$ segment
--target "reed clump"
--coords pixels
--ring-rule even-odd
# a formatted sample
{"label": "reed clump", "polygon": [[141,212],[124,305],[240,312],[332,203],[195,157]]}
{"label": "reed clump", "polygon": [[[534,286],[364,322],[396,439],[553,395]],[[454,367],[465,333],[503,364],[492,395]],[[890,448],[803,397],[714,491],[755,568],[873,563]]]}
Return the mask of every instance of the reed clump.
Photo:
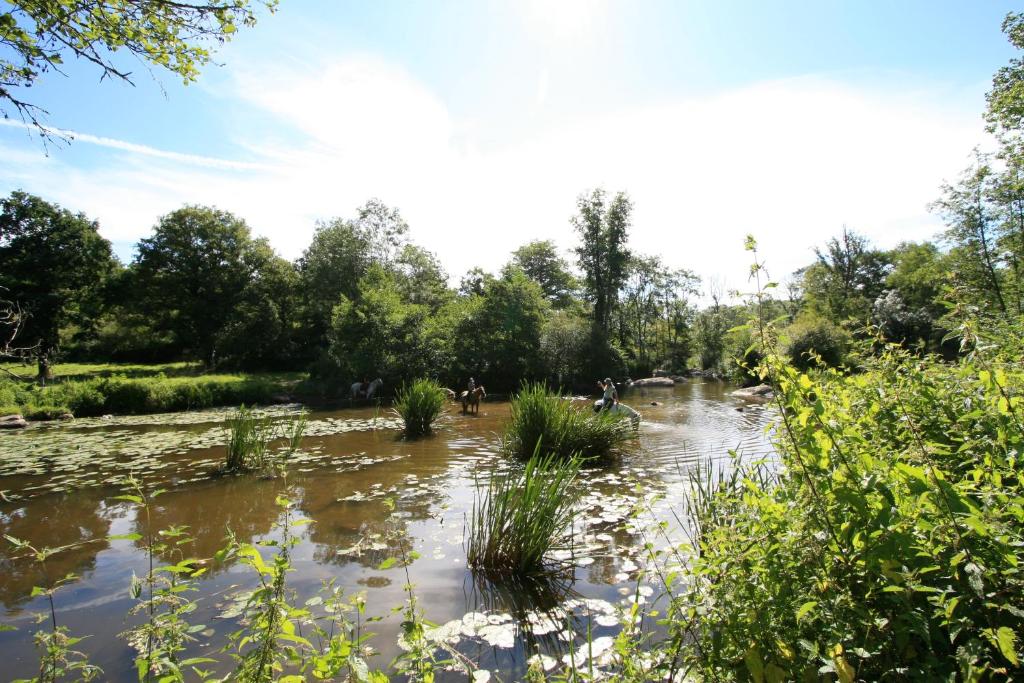
{"label": "reed clump", "polygon": [[546,569],[546,556],[552,551],[570,547],[572,539],[571,528],[573,507],[579,495],[573,485],[579,474],[582,459],[575,455],[566,458],[539,454],[539,447],[522,469],[508,474],[492,473],[482,499],[478,496],[472,508],[467,556],[470,567],[487,573],[520,576],[540,573]]}
{"label": "reed clump", "polygon": [[227,421],[229,437],[226,449],[224,472],[244,472],[265,469],[270,458],[269,445],[275,434],[269,419],[258,417],[252,409],[247,408],[243,405],[235,415]]}
{"label": "reed clump", "polygon": [[431,379],[420,379],[400,388],[394,403],[394,409],[403,420],[405,425],[404,429],[407,436],[414,437],[431,433],[434,425],[443,410],[445,399],[444,388]]}
{"label": "reed clump", "polygon": [[520,458],[530,458],[539,447],[538,453],[568,459],[577,454],[584,458],[608,458],[616,453],[623,442],[632,436],[629,419],[608,413],[593,413],[590,408],[578,405],[559,396],[540,383],[527,383],[511,401],[511,418],[503,439],[505,451]]}

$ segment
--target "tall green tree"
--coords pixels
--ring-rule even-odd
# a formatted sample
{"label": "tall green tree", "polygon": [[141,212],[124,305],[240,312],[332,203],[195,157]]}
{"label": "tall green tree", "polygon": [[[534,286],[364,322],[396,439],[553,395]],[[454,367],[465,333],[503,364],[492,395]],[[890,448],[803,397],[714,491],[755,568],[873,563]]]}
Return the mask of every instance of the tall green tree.
{"label": "tall green tree", "polygon": [[267,274],[268,269],[279,265],[274,261],[273,252],[263,240],[254,240],[246,223],[228,212],[209,207],[186,206],[161,218],[155,227],[153,236],[140,241],[133,266],[138,307],[154,322],[157,328],[172,332],[181,347],[209,366],[217,364],[217,342],[225,328],[232,320],[245,295],[252,292],[256,283]]}
{"label": "tall green tree", "polygon": [[[298,262],[303,301],[302,306],[303,335],[307,348],[304,355],[311,358],[317,349],[325,349],[329,342],[333,310],[343,296],[351,300],[358,298],[360,281],[374,262],[386,268],[393,268],[407,244],[408,226],[397,209],[389,207],[377,199],[372,199],[359,208],[355,219],[334,218],[330,221],[318,223],[311,243]],[[409,258],[417,257],[417,265],[405,264],[425,275],[433,264],[425,265],[421,254],[408,253]]]}
{"label": "tall green tree", "polygon": [[471,314],[460,321],[456,331],[458,364],[480,382],[505,389],[514,389],[524,380],[537,378],[544,372],[539,352],[541,336],[548,305],[538,284],[516,267],[507,267],[499,278],[489,283]]}
{"label": "tall green tree", "polygon": [[540,285],[546,299],[556,308],[564,308],[571,304],[575,292],[578,286],[576,279],[569,270],[567,262],[559,254],[554,242],[549,240],[529,242],[513,252],[511,263],[522,270],[532,279]]}
{"label": "tall green tree", "polygon": [[83,214],[76,214],[33,195],[17,191],[0,203],[0,298],[10,301],[20,315],[17,346],[37,362],[39,381],[44,381],[49,377],[50,365],[60,346],[62,328],[72,322],[88,324],[88,318],[94,316],[103,283],[117,268],[109,242],[99,235],[97,222],[90,220]]}
{"label": "tall green tree", "polygon": [[426,323],[430,312],[427,306],[406,301],[395,273],[378,264],[373,264],[359,282],[357,294],[351,298],[343,296],[334,310],[329,353],[335,367],[334,373],[342,384],[379,377],[390,387],[398,386],[403,382],[427,375],[433,371],[433,349],[428,340]]}
{"label": "tall green tree", "polygon": [[576,251],[580,268],[584,275],[584,287],[587,298],[593,305],[595,323],[598,328],[607,330],[618,297],[618,293],[628,274],[629,252],[627,248],[628,233],[631,223],[632,204],[627,195],[621,192],[607,203],[605,190],[599,188],[579,196],[577,200],[577,215],[572,218],[572,224],[580,236],[581,242]]}
{"label": "tall green tree", "polygon": [[867,238],[844,227],[839,238],[831,238],[826,244],[824,249],[815,249],[817,261],[800,273],[802,290],[807,306],[817,315],[836,323],[842,323],[851,318],[861,322],[866,321],[871,313],[873,302],[885,290],[885,280],[890,266],[887,254],[871,247]]}
{"label": "tall green tree", "polygon": [[966,291],[973,301],[982,302],[991,310],[1006,315],[1008,308],[1004,288],[1005,275],[1001,267],[1001,257],[998,245],[999,207],[992,202],[994,172],[986,155],[977,152],[975,161],[962,175],[957,184],[945,184],[942,188],[942,197],[931,206],[941,215],[947,227],[944,237],[950,248],[950,261],[957,283]]}
{"label": "tall green tree", "polygon": [[38,82],[43,74],[54,71],[59,73],[66,57],[71,56],[97,66],[101,78],[114,78],[131,83],[134,75],[116,58],[119,52],[127,53],[144,64],[163,68],[180,77],[187,84],[197,79],[200,68],[211,60],[211,46],[228,41],[239,27],[255,25],[257,7],[275,8],[278,0],[196,0],[188,2],[157,0],[20,0],[0,9],[0,111],[4,118],[15,113],[40,127],[39,115],[44,111],[29,101],[23,92]]}

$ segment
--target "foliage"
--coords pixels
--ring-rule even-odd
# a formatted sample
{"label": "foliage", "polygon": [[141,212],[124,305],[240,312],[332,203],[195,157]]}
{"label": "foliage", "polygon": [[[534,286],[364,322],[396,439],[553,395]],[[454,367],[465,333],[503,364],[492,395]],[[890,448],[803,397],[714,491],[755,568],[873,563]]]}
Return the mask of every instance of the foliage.
{"label": "foliage", "polygon": [[256,23],[255,4],[274,10],[276,0],[180,3],[152,2],[145,0],[99,0],[83,3],[69,3],[58,0],[34,0],[10,5],[10,9],[0,14],[0,34],[6,55],[0,62],[0,113],[6,118],[11,113],[9,107],[44,131],[36,116],[43,110],[22,98],[18,91],[33,86],[43,74],[52,70],[61,73],[65,55],[70,55],[96,65],[101,70],[101,78],[114,77],[130,83],[133,75],[114,59],[115,52],[124,51],[145,63],[165,68],[181,78],[187,84],[197,79],[199,69],[212,59],[207,44],[229,40],[240,26],[250,26]]}
{"label": "foliage", "polygon": [[[295,419],[280,426],[273,424],[269,418],[256,415],[253,410],[242,405],[234,416],[226,421],[229,437],[226,447],[225,463],[220,472],[229,473],[257,471],[265,475],[272,475],[282,472],[285,459],[295,453],[300,447],[308,421],[308,415],[304,412],[299,414]],[[286,442],[284,451],[271,451],[270,442],[282,437]]]}
{"label": "foliage", "polygon": [[[287,313],[287,307],[270,297],[277,291],[291,266],[277,257],[264,239],[253,239],[245,222],[227,212],[207,207],[187,206],[162,217],[155,228],[153,236],[140,241],[132,270],[132,282],[137,292],[134,301],[137,309],[148,317],[156,328],[172,333],[180,347],[191,350],[192,356],[210,366],[217,365],[218,340],[237,338],[240,327],[250,333],[241,341],[261,345],[260,337],[274,341],[287,333],[280,328],[288,323],[280,318]],[[240,342],[236,341],[230,346],[237,350]]]}
{"label": "foliage", "polygon": [[[788,338],[785,349],[789,362],[795,367],[803,371],[819,367],[838,367],[843,364],[849,340],[847,334],[839,327],[823,319],[806,316],[800,318],[782,333]],[[756,368],[758,362],[750,363],[750,368]]]}
{"label": "foliage", "polygon": [[584,274],[583,282],[587,298],[593,305],[594,323],[597,328],[604,330],[608,328],[619,290],[626,279],[629,255],[626,245],[631,220],[632,204],[627,195],[620,192],[606,205],[606,192],[599,188],[580,195],[577,199],[577,215],[573,217],[572,224],[580,235],[581,243],[576,250],[580,268]]}
{"label": "foliage", "polygon": [[25,350],[20,354],[38,361],[40,380],[48,379],[50,365],[60,345],[60,329],[73,321],[87,322],[90,310],[96,305],[104,280],[112,274],[116,266],[109,242],[98,234],[98,223],[31,195],[16,191],[0,203],[0,292],[20,307],[23,318],[16,345]]}
{"label": "foliage", "polygon": [[286,375],[212,375],[167,377],[159,374],[151,377],[130,378],[117,375],[89,379],[54,382],[43,388],[18,381],[0,380],[0,403],[18,406],[23,414],[45,414],[52,418],[67,413],[82,417],[110,414],[140,414],[190,410],[228,405],[269,403],[275,394],[287,389],[293,376]]}
{"label": "foliage", "polygon": [[561,457],[554,454],[540,455],[541,445],[538,441],[534,456],[527,460],[523,469],[508,473],[492,472],[482,499],[478,493],[471,512],[467,557],[470,567],[491,574],[523,576],[543,571],[549,552],[570,548],[573,538],[571,530],[574,503],[579,494],[573,486],[583,460],[577,456]]}
{"label": "foliage", "polygon": [[[176,526],[155,531],[151,517],[151,504],[163,491],[145,492],[134,478],[129,476],[129,493],[116,497],[138,506],[144,517],[143,533],[136,532],[108,538],[142,542],[148,562],[147,574],[140,579],[133,572],[129,593],[136,602],[130,614],[145,614],[146,622],[121,634],[137,651],[136,666],[140,681],[170,681],[183,683],[186,679],[182,668],[215,661],[207,657],[181,658],[187,644],[196,641],[195,634],[205,629],[204,625],[188,623],[187,618],[198,606],[184,594],[196,590],[192,582],[207,571],[201,560],[184,556],[184,548],[192,542],[185,527]],[[155,562],[156,556],[171,556],[176,562],[158,568]]]}
{"label": "foliage", "polygon": [[413,437],[430,433],[435,422],[442,411],[446,399],[443,388],[435,381],[430,379],[420,379],[402,387],[396,395],[394,403],[394,409],[403,419],[405,426],[405,435]]}
{"label": "foliage", "polygon": [[541,383],[525,383],[511,402],[511,416],[504,435],[504,446],[507,452],[523,459],[536,455],[568,459],[579,457],[584,459],[607,458],[617,453],[623,442],[632,436],[629,420],[606,412],[594,413],[589,406],[581,406],[550,391]]}
{"label": "foliage", "polygon": [[426,336],[426,320],[430,310],[424,305],[409,303],[404,299],[396,277],[381,266],[373,265],[359,283],[358,293],[354,298],[342,297],[334,312],[329,351],[334,377],[351,382],[366,378],[381,377],[387,385],[394,386],[407,379],[428,374],[430,370],[431,349]]}
{"label": "foliage", "polygon": [[[897,679],[940,680],[1017,679],[1022,673],[1017,635],[1024,626],[1024,592],[1017,566],[1024,560],[1018,454],[1024,442],[1021,415],[1024,380],[1012,345],[1004,352],[987,340],[977,340],[975,325],[960,330],[971,353],[954,367],[914,356],[898,346],[886,344],[879,355],[864,357],[865,373],[851,376],[826,368],[813,379],[787,363],[774,347],[772,330],[761,318],[755,322],[755,333],[767,351],[760,373],[778,389],[780,467],[775,484],[746,472],[717,489],[698,510],[697,558],[693,564],[693,589],[673,601],[669,618],[687,626],[696,646],[679,652],[697,676],[715,680],[796,679],[828,675],[843,681]],[[699,608],[702,619],[688,620]]]}
{"label": "foliage", "polygon": [[[18,681],[14,683],[56,683],[71,675],[82,681],[91,681],[101,674],[102,670],[91,664],[83,653],[72,649],[84,638],[69,635],[67,627],[58,624],[55,595],[60,589],[76,581],[78,577],[70,573],[59,579],[52,579],[46,563],[51,557],[80,545],[74,544],[52,548],[48,547],[38,548],[27,541],[7,535],[4,536],[15,552],[24,552],[39,568],[44,580],[44,585],[33,587],[31,597],[46,596],[49,612],[36,615],[37,624],[49,620],[50,629],[37,631],[34,636],[36,647],[40,652],[39,675],[27,681]],[[6,627],[0,630],[10,630]]]}
{"label": "foliage", "polygon": [[841,237],[828,240],[824,250],[816,249],[817,261],[802,272],[802,287],[806,305],[817,315],[839,323],[851,318],[862,323],[867,320],[873,302],[881,292],[885,278],[889,270],[889,259],[887,254],[872,248],[866,238],[844,226]]}
{"label": "foliage", "polygon": [[650,376],[655,368],[664,368],[678,372],[684,370],[691,351],[690,326],[693,312],[686,298],[697,293],[696,284],[700,279],[688,270],[674,270],[665,266],[660,257],[633,255],[629,258],[627,277],[621,291],[616,318],[620,345],[631,355],[629,373],[633,376]]}
{"label": "foliage", "polygon": [[460,384],[470,375],[488,387],[513,388],[525,378],[537,377],[543,370],[537,356],[547,304],[538,285],[517,268],[506,268],[501,277],[490,282],[483,294],[459,321],[454,331],[456,363],[460,371]]}
{"label": "foliage", "polygon": [[549,240],[528,242],[513,252],[511,264],[520,269],[540,286],[544,296],[554,308],[561,309],[571,305],[579,284],[568,268],[568,264],[559,254],[554,242]]}

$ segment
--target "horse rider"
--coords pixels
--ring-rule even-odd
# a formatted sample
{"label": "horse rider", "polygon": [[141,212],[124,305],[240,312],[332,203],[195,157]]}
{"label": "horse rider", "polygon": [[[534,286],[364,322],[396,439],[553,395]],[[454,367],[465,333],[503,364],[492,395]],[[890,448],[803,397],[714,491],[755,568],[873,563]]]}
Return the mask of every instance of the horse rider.
{"label": "horse rider", "polygon": [[609,410],[617,403],[618,399],[617,391],[615,385],[610,378],[606,378],[603,383],[598,381],[598,386],[602,388],[603,392],[602,406],[602,410]]}

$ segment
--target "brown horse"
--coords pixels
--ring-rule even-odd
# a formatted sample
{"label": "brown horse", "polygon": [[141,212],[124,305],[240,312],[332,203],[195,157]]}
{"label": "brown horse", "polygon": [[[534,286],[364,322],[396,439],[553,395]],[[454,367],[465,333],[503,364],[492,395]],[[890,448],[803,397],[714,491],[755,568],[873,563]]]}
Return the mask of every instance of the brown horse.
{"label": "brown horse", "polygon": [[478,414],[480,401],[481,399],[486,397],[486,393],[483,386],[479,384],[472,392],[464,391],[460,394],[460,399],[462,403],[462,413],[467,415],[468,409],[472,408],[472,414]]}

